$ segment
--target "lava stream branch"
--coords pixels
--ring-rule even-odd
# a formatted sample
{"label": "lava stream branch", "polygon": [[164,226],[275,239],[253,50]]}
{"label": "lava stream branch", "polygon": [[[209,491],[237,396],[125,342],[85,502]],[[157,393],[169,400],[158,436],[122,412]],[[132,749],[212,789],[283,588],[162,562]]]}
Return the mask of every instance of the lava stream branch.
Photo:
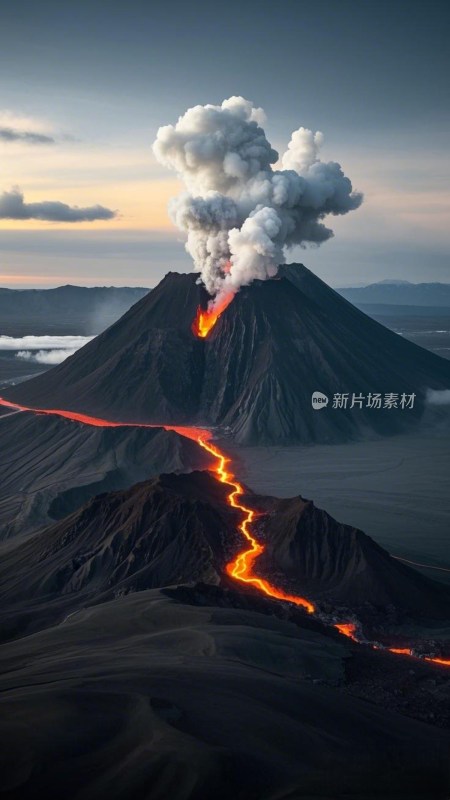
{"label": "lava stream branch", "polygon": [[[265,579],[253,575],[253,567],[258,557],[264,552],[265,548],[251,533],[251,526],[259,513],[245,505],[241,500],[245,491],[228,466],[232,461],[212,441],[212,431],[191,426],[161,425],[147,423],[115,422],[77,412],[55,409],[41,409],[24,406],[6,400],[0,397],[0,405],[14,411],[56,416],[95,427],[113,428],[124,427],[159,428],[169,431],[174,431],[181,435],[194,441],[217,460],[211,471],[219,482],[229,487],[231,491],[227,496],[227,504],[242,513],[242,519],[237,528],[246,542],[246,546],[226,567],[227,573],[236,580],[253,586],[261,592],[275,599],[286,601],[305,608],[308,613],[316,613],[316,608],[312,602],[300,596],[288,594],[274,586]],[[364,643],[374,649],[383,649],[395,654],[419,658],[411,648],[391,648],[372,642],[368,642],[358,636],[356,622],[341,622],[333,625],[340,633],[358,643]],[[422,660],[450,667],[450,659],[423,655]]]}

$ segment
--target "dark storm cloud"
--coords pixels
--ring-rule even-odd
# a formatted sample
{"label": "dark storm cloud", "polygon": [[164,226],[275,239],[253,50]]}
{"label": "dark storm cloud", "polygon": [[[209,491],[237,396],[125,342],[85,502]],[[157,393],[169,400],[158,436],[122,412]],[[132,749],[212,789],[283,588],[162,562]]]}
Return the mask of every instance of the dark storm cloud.
{"label": "dark storm cloud", "polygon": [[116,212],[100,205],[85,207],[72,206],[56,201],[44,201],[33,203],[25,203],[23,194],[17,188],[0,195],[0,219],[28,220],[33,219],[58,222],[76,222],[112,219],[116,216]]}
{"label": "dark storm cloud", "polygon": [[30,131],[23,131],[7,126],[0,126],[0,140],[8,142],[22,142],[30,144],[54,144],[56,140],[52,137],[41,133]]}

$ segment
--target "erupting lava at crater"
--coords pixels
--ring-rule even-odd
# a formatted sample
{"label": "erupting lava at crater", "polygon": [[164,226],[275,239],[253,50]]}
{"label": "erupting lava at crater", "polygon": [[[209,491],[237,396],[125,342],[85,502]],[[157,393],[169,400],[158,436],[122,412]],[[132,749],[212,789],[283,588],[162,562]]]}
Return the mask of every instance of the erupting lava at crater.
{"label": "erupting lava at crater", "polygon": [[212,329],[223,312],[228,306],[234,298],[234,293],[228,293],[221,298],[210,302],[207,309],[205,310],[198,306],[196,316],[192,324],[192,330],[195,336],[202,338],[206,338],[211,329]]}

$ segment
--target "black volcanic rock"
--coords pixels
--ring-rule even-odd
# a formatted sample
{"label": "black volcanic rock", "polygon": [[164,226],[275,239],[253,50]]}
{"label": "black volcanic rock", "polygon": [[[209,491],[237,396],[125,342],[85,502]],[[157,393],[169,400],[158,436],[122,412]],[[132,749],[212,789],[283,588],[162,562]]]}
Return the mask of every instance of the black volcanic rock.
{"label": "black volcanic rock", "polygon": [[[236,528],[241,516],[226,503],[228,489],[207,472],[193,472],[185,475],[163,475],[126,490],[99,495],[74,513],[26,538],[12,542],[3,550],[0,571],[1,626],[10,637],[25,629],[29,631],[63,617],[81,607],[129,592],[199,581],[210,584],[230,584],[225,567],[245,546]],[[428,579],[394,559],[361,531],[339,523],[311,503],[298,497],[288,500],[248,495],[248,502],[264,513],[258,522],[257,536],[266,543],[266,552],[256,563],[256,574],[269,578],[274,585],[307,597],[349,607],[356,611],[367,602],[381,610],[393,606],[403,615],[408,614],[415,618],[442,619],[450,613],[450,588]],[[245,592],[244,585],[232,582],[238,591]]]}
{"label": "black volcanic rock", "polygon": [[[199,304],[206,306],[207,294],[196,282],[196,276],[171,273],[118,322],[62,364],[46,373],[5,392],[8,398],[39,407],[61,407],[131,421],[208,424],[228,429],[239,443],[337,442],[410,430],[423,416],[426,388],[441,389],[450,387],[450,363],[398,336],[359,311],[299,264],[281,268],[280,278],[242,288],[205,340],[196,339],[190,327]],[[417,394],[414,409],[332,408],[331,399],[335,393],[377,393]],[[316,389],[331,398],[327,408],[313,410],[310,397]]]}
{"label": "black volcanic rock", "polygon": [[0,570],[0,597],[3,601],[2,629],[12,635],[31,619],[31,629],[48,619],[58,618],[90,602],[98,602],[101,597],[112,597],[149,588],[199,581],[215,584],[221,581],[227,563],[241,540],[235,529],[241,517],[226,504],[227,487],[220,484],[207,472],[195,472],[185,475],[167,474],[136,485],[130,489],[98,495],[66,518],[23,539],[17,539],[3,548]]}
{"label": "black volcanic rock", "polygon": [[191,422],[198,411],[198,399],[202,378],[203,344],[192,333],[190,327],[198,306],[206,297],[206,291],[195,284],[195,276],[170,273],[158,286],[130,309],[120,320],[81,349],[81,357],[76,353],[60,365],[46,373],[46,381],[27,382],[27,390],[20,392],[20,385],[3,393],[9,397],[27,396],[28,404],[79,410],[123,421]]}
{"label": "black volcanic rock", "polygon": [[450,613],[450,588],[421,574],[395,559],[372,539],[360,530],[338,522],[323,510],[316,508],[313,502],[297,497],[283,500],[264,500],[271,510],[264,523],[264,534],[267,548],[260,561],[261,572],[283,574],[297,592],[319,599],[324,599],[356,609],[369,602],[372,606],[385,609],[391,606],[417,619],[422,617],[446,619]]}
{"label": "black volcanic rock", "polygon": [[82,610],[61,624],[1,647],[0,709],[1,713],[0,791],[7,800],[82,800],[257,800],[326,798],[430,800],[448,795],[448,737],[445,731],[347,695],[325,684],[342,681],[348,644],[270,616],[238,608],[197,607],[176,602],[155,589]]}

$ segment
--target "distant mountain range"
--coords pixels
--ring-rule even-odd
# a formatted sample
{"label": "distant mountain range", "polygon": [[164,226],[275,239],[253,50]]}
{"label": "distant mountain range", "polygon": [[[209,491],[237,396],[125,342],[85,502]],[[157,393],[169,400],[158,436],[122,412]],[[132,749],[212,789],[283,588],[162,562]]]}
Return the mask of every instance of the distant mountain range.
{"label": "distant mountain range", "polygon": [[66,285],[51,289],[36,289],[20,290],[0,288],[0,333],[6,335],[23,335],[27,333],[38,335],[67,332],[79,334],[97,334],[113,323],[148,292],[149,288],[139,287],[86,287]]}
{"label": "distant mountain range", "polygon": [[450,283],[421,283],[415,284],[405,281],[387,280],[361,287],[338,288],[336,291],[343,297],[356,305],[365,304],[377,304],[419,306],[429,306],[450,308]]}

